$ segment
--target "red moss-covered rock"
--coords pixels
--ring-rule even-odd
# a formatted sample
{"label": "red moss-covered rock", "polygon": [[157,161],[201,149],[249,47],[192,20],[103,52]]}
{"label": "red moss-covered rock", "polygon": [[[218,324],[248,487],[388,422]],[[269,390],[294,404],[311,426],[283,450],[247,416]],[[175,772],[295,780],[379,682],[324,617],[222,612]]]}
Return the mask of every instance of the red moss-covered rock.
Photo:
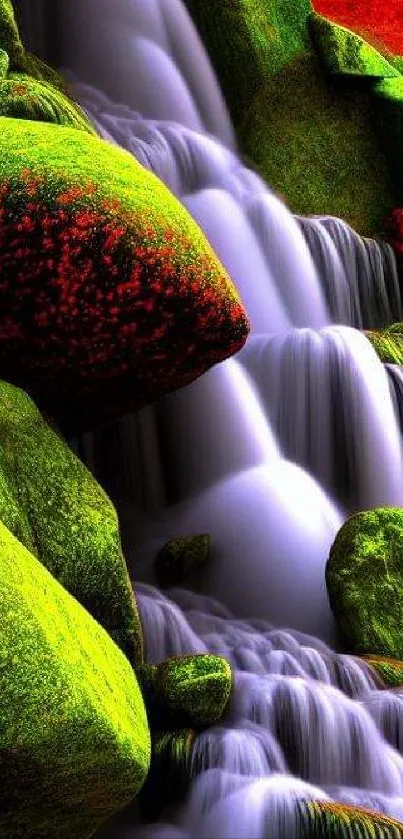
{"label": "red moss-covered rock", "polygon": [[146,171],[127,153],[81,131],[50,124],[0,118],[0,377],[24,388],[48,412],[73,432],[116,418],[194,380],[208,368],[239,350],[248,336],[247,316],[229,277],[196,223],[157,177]]}

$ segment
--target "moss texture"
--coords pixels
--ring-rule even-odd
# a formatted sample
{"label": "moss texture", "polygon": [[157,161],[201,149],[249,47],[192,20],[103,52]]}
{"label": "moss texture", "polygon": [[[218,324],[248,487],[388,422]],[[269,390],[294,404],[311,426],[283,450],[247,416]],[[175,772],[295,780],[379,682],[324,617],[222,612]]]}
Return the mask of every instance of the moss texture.
{"label": "moss texture", "polygon": [[380,331],[365,331],[366,336],[372,345],[380,359],[384,363],[390,363],[399,365],[403,364],[403,323],[396,323],[384,330]]}
{"label": "moss texture", "polygon": [[0,524],[0,769],[2,780],[0,795],[0,835],[12,839],[85,839],[93,834],[98,825],[133,798],[145,780],[150,760],[150,741],[145,709],[135,675],[127,659],[102,628],[74,598],[70,596],[43,566],[4,526]]}
{"label": "moss texture", "polygon": [[352,31],[336,24],[317,14],[312,14],[309,21],[310,29],[314,44],[328,73],[332,73],[355,76],[365,76],[371,79],[386,79],[400,77],[399,71],[376,49]]}
{"label": "moss texture", "polygon": [[403,657],[403,510],[399,508],[379,508],[357,514],[348,519],[339,532],[332,546],[326,569],[326,580],[331,606],[350,651],[358,654],[362,653],[386,656],[399,659]]}
{"label": "moss texture", "polygon": [[17,117],[23,119],[38,120],[67,125],[95,135],[96,133],[81,108],[67,94],[67,90],[58,74],[34,57],[26,53],[20,39],[12,5],[8,0],[0,0],[0,116]]}
{"label": "moss texture", "polygon": [[302,832],[302,839],[353,839],[403,839],[403,824],[379,813],[365,808],[348,806],[331,802],[318,802],[314,801],[300,806],[302,813],[302,821],[305,828]]}
{"label": "moss texture", "polygon": [[50,415],[62,420],[71,433],[114,419],[194,380],[211,366],[238,351],[248,335],[248,321],[236,289],[197,224],[157,177],[140,166],[130,154],[84,132],[45,123],[0,118],[0,362],[0,376],[26,389]]}
{"label": "moss texture", "polygon": [[170,541],[164,545],[157,555],[155,563],[155,572],[158,585],[162,588],[181,583],[194,568],[202,566],[208,561],[210,550],[210,538],[209,534],[200,534],[191,536],[178,538]]}
{"label": "moss texture", "polygon": [[109,499],[90,473],[59,436],[48,426],[32,401],[23,391],[5,382],[0,382],[0,520],[43,564],[51,573],[93,616],[110,634],[137,668],[143,661],[143,642],[141,624],[121,547],[117,514]]}
{"label": "moss texture", "polygon": [[159,699],[163,706],[182,716],[184,722],[196,726],[206,726],[220,721],[225,714],[229,702],[233,680],[231,667],[227,661],[221,657],[210,654],[199,654],[168,659],[155,668],[153,680],[154,688]]}
{"label": "moss texture", "polygon": [[367,235],[383,232],[384,218],[400,199],[393,175],[388,167],[387,146],[380,148],[379,133],[374,123],[374,97],[370,77],[332,76],[326,74],[310,34],[310,17],[312,10],[309,0],[223,0],[216,4],[213,16],[204,0],[185,0],[194,19],[217,73],[234,122],[241,151],[251,160],[270,185],[283,195],[294,212],[305,214],[331,214],[344,218],[359,232]]}
{"label": "moss texture", "polygon": [[403,661],[398,660],[382,656],[367,655],[362,657],[375,671],[381,679],[385,687],[403,687]]}

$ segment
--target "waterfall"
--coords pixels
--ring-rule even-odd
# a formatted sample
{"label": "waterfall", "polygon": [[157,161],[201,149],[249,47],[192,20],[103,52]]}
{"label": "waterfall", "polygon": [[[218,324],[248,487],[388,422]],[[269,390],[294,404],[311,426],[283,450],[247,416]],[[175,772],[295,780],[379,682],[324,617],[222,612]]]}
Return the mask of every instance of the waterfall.
{"label": "waterfall", "polygon": [[[399,371],[384,368],[359,329],[383,327],[403,316],[394,252],[384,243],[364,239],[338,218],[295,218],[269,186],[239,158],[229,117],[207,56],[181,0],[59,0],[55,45],[59,63],[102,138],[125,148],[166,183],[196,219],[237,285],[253,324],[251,337],[241,353],[155,406],[72,443],[114,499],[120,516],[124,547],[136,584],[149,661],[156,662],[178,653],[210,651],[225,655],[234,669],[235,685],[228,719],[196,737],[189,794],[185,803],[168,809],[157,824],[142,826],[129,813],[126,827],[135,826],[135,836],[163,839],[265,837],[270,824],[270,839],[300,839],[306,802],[315,800],[354,803],[403,820],[402,700],[396,692],[379,690],[379,682],[365,662],[337,652],[337,635],[326,593],[324,571],[330,545],[347,512],[379,504],[402,504],[403,473],[400,429],[403,395]],[[205,569],[188,582],[198,591],[172,590],[168,599],[154,587],[153,558],[168,538],[205,531],[212,536],[212,555]],[[99,839],[131,835],[107,826]]]}

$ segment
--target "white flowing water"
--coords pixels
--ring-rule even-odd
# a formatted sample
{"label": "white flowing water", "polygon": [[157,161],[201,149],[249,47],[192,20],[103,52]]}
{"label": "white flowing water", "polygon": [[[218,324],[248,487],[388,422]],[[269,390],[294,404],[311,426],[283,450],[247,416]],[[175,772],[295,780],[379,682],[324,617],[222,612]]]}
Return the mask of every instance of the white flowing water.
{"label": "white flowing water", "polygon": [[270,824],[270,839],[298,839],[305,800],[317,799],[360,804],[403,819],[403,771],[402,746],[403,701],[397,692],[378,691],[375,677],[364,663],[333,651],[337,637],[323,578],[329,547],[347,511],[380,504],[402,504],[403,476],[398,392],[367,341],[355,328],[378,328],[401,318],[402,307],[393,252],[387,245],[362,239],[337,218],[296,219],[257,174],[247,169],[237,155],[233,131],[206,53],[180,0],[62,0],[57,4],[59,61],[102,137],[125,148],[163,180],[195,217],[233,278],[251,318],[252,335],[240,356],[214,368],[197,382],[136,416],[74,443],[114,498],[120,513],[124,543],[134,576],[152,584],[154,554],[169,537],[207,531],[212,535],[211,559],[194,583],[199,594],[173,590],[170,601],[144,581],[137,586],[149,661],[159,661],[170,655],[208,650],[225,655],[234,667],[235,684],[229,718],[197,737],[192,762],[193,779],[186,804],[166,812],[158,824],[140,828],[135,817],[99,833],[99,837],[201,837],[267,837]]}

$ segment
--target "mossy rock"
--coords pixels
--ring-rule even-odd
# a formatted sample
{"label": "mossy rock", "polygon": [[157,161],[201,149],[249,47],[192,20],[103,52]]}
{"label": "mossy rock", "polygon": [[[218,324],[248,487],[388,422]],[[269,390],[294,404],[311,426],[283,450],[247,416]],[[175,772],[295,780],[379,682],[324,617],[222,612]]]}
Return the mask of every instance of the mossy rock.
{"label": "mossy rock", "polygon": [[369,809],[340,804],[333,802],[310,801],[299,805],[301,813],[301,820],[303,827],[300,839],[353,839],[403,839],[403,824],[394,819]]}
{"label": "mossy rock", "polygon": [[309,21],[310,31],[326,72],[344,75],[366,77],[369,81],[393,78],[401,78],[398,70],[377,50],[354,32],[342,26],[336,24],[317,14],[312,14]]}
{"label": "mossy rock", "polygon": [[149,821],[154,821],[158,819],[165,808],[171,804],[183,801],[189,789],[191,778],[191,766],[193,750],[196,734],[191,728],[171,731],[156,731],[151,734],[151,766],[145,783],[141,791],[139,800],[140,810],[143,816]]}
{"label": "mossy rock", "polygon": [[146,665],[141,669],[139,676],[146,702],[153,730],[174,729],[185,726],[204,727],[220,721],[225,714],[229,703],[233,681],[231,666],[224,658],[211,654],[200,654],[172,657],[158,665]]}
{"label": "mossy rock", "polygon": [[2,780],[0,795],[0,835],[12,839],[88,839],[103,821],[130,802],[144,783],[150,761],[150,739],[145,709],[136,677],[129,662],[104,630],[43,566],[4,526],[0,524],[0,769]]}
{"label": "mossy rock", "polygon": [[382,362],[400,365],[403,364],[403,323],[396,323],[384,330],[378,331],[366,331],[365,334]]}
{"label": "mossy rock", "polygon": [[81,108],[68,96],[66,87],[57,73],[49,68],[38,59],[27,54],[20,38],[12,4],[9,0],[0,0],[0,116],[14,117],[24,119],[46,121],[70,126],[95,135],[96,133]]}
{"label": "mossy rock", "polygon": [[[356,60],[356,74],[351,74],[352,64],[344,59],[341,73],[341,51],[336,73],[330,74],[323,67],[323,51],[313,39],[311,25],[312,5],[308,0],[222,0],[214,6],[214,15],[205,0],[185,0],[215,68],[235,126],[239,147],[247,162],[252,162],[265,180],[284,197],[293,212],[301,214],[331,214],[345,219],[362,235],[382,234],[384,219],[400,199],[389,155],[399,156],[402,145],[392,148],[383,143],[374,124],[374,99],[373,86],[376,80],[365,75],[375,63],[375,57],[369,46],[363,45]],[[376,73],[381,72],[381,63],[386,73],[400,72],[377,52]],[[335,54],[334,48],[329,61],[334,64]]]}
{"label": "mossy rock", "polygon": [[348,519],[340,530],[331,548],[326,570],[326,580],[331,606],[350,652],[358,654],[372,654],[403,659],[403,508],[380,508],[358,513]]}
{"label": "mossy rock", "polygon": [[71,433],[108,422],[196,379],[208,368],[239,350],[248,335],[248,321],[237,291],[198,225],[158,178],[138,164],[132,155],[84,132],[67,127],[0,117],[0,376],[23,388]]}
{"label": "mossy rock", "polygon": [[371,667],[377,674],[385,687],[403,687],[403,661],[383,656],[367,655],[362,657]]}
{"label": "mossy rock", "polygon": [[42,563],[51,573],[92,615],[107,631],[136,667],[143,661],[143,640],[140,620],[121,546],[117,514],[108,497],[86,468],[58,435],[48,426],[33,402],[23,391],[5,382],[0,381],[0,520]]}
{"label": "mossy rock", "polygon": [[155,570],[157,583],[162,588],[164,588],[182,583],[191,571],[198,567],[204,566],[209,559],[210,547],[210,537],[208,533],[190,536],[177,538],[166,543],[159,552],[155,561]]}

